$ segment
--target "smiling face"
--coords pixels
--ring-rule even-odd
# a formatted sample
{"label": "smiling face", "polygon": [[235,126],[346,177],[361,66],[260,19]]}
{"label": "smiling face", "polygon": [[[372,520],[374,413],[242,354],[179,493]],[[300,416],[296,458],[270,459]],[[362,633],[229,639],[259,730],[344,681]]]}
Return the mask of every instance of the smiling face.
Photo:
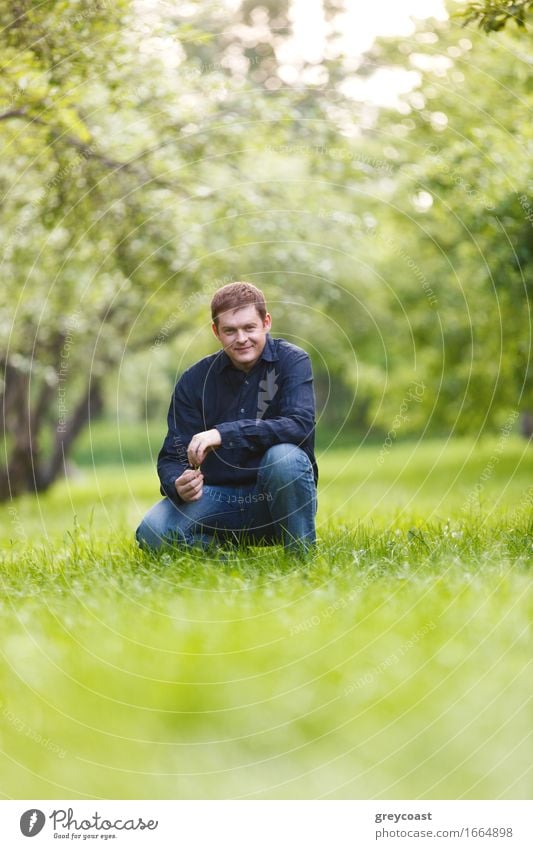
{"label": "smiling face", "polygon": [[222,313],[217,318],[217,323],[213,323],[212,328],[215,335],[222,345],[226,353],[235,367],[245,372],[250,371],[260,358],[266,343],[266,336],[271,327],[271,316],[267,313],[263,321],[254,305],[249,305]]}

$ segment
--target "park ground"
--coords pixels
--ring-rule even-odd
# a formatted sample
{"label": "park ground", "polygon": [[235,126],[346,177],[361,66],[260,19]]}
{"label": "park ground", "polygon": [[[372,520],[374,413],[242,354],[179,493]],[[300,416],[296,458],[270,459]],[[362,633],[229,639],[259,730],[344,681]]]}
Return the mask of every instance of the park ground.
{"label": "park ground", "polygon": [[408,798],[529,798],[532,790],[531,698],[531,591],[533,488],[531,446],[517,437],[426,441],[381,446],[355,443],[320,448],[319,546],[308,563],[290,559],[278,547],[237,550],[224,557],[172,551],[157,556],[139,552],[132,535],[143,513],[159,496],[152,462],[141,462],[143,436],[122,434],[118,446],[88,436],[78,449],[77,473],[39,498],[24,497],[2,507],[2,582],[0,724],[2,743],[0,792],[3,798]]}

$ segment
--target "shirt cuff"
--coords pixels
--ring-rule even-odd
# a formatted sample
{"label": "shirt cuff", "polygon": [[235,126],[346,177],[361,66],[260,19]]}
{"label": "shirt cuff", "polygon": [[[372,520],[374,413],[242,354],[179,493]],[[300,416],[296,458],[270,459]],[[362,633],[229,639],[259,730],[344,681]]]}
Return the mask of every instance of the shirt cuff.
{"label": "shirt cuff", "polygon": [[240,424],[237,422],[227,422],[215,425],[216,430],[220,433],[222,442],[222,447],[228,448],[241,447],[246,443],[246,440],[241,437],[240,430]]}
{"label": "shirt cuff", "polygon": [[171,500],[177,503],[182,503],[182,499],[178,495],[175,485],[175,481],[171,481],[173,482],[167,483],[161,482],[160,487],[160,494],[167,496]]}

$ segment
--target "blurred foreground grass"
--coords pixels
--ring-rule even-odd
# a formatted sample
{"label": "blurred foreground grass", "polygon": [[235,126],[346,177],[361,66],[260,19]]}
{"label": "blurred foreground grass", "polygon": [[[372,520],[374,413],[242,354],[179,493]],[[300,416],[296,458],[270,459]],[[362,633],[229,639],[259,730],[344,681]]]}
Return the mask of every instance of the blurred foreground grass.
{"label": "blurred foreground grass", "polygon": [[[80,472],[39,500],[21,499],[2,508],[1,705],[2,764],[0,793],[12,798],[307,798],[525,798],[531,796],[531,565],[533,558],[531,448],[513,437],[503,444],[497,440],[395,445],[379,465],[379,446],[348,446],[322,453],[319,518],[320,544],[316,555],[307,565],[289,560],[277,547],[236,551],[227,559],[175,552],[153,557],[137,550],[132,534],[144,510],[159,496],[154,470],[123,450],[121,463],[90,467],[91,452],[78,456]],[[101,463],[102,445],[91,453]]]}

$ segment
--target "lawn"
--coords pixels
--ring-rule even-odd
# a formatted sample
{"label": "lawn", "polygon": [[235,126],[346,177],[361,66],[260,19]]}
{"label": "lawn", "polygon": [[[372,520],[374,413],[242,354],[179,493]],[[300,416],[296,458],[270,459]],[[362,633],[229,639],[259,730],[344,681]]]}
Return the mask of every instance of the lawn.
{"label": "lawn", "polygon": [[139,462],[139,439],[120,443],[122,460],[87,441],[78,448],[79,472],[39,499],[23,498],[1,508],[3,549],[0,647],[2,763],[0,793],[8,798],[529,798],[532,790],[531,593],[533,486],[531,447],[518,438],[394,444],[379,463],[380,445],[347,445],[320,451],[319,547],[307,564],[289,559],[277,547],[236,551],[226,559],[172,551],[156,557],[138,551],[132,534],[145,509],[159,496],[152,464]]}

